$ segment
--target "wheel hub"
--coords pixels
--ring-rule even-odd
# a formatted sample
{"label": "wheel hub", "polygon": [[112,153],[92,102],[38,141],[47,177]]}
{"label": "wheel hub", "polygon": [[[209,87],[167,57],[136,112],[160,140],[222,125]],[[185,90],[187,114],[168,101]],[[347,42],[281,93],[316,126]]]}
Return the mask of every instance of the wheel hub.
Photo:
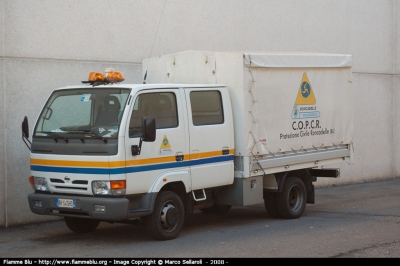
{"label": "wheel hub", "polygon": [[289,204],[292,210],[296,210],[300,207],[302,203],[301,192],[297,187],[294,187],[290,190],[289,195]]}
{"label": "wheel hub", "polygon": [[174,205],[170,204],[166,204],[163,208],[161,214],[161,222],[164,229],[171,229],[176,226],[176,225],[178,222],[179,214],[177,210]]}

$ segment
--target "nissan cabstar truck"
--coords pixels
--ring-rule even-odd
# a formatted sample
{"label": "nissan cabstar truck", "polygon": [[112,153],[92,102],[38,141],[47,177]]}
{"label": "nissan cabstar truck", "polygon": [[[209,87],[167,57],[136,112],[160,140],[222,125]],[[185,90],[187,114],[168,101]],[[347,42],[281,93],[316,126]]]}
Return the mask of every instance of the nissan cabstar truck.
{"label": "nissan cabstar truck", "polygon": [[315,204],[314,184],[318,177],[339,178],[341,163],[353,164],[353,119],[352,56],[343,54],[241,52],[185,51],[178,53],[146,58],[142,62],[143,84],[124,84],[124,74],[109,68],[104,72],[91,72],[87,80],[78,85],[56,89],[49,96],[34,125],[31,141],[27,116],[22,123],[22,138],[30,150],[30,183],[34,192],[28,195],[29,207],[34,214],[63,217],[68,228],[77,233],[86,233],[95,230],[101,222],[143,224],[154,239],[169,240],[178,237],[184,226],[185,217],[197,210],[207,213],[221,214],[229,211],[232,206],[248,206],[262,203],[271,218],[295,219],[302,216],[307,204]]}

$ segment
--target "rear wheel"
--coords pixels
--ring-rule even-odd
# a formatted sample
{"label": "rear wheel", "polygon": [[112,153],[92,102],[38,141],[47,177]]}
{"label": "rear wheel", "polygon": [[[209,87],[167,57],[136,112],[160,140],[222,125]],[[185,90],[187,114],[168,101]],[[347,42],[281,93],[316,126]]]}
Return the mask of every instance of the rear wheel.
{"label": "rear wheel", "polygon": [[154,207],[153,213],[145,218],[146,227],[150,235],[154,238],[158,240],[168,240],[176,238],[182,230],[184,222],[184,207],[181,199],[176,193],[169,191],[164,191],[159,193],[156,200]]}
{"label": "rear wheel", "polygon": [[205,213],[221,214],[226,213],[231,209],[232,205],[227,205],[215,203],[210,207],[208,208],[203,208],[199,210]]}
{"label": "rear wheel", "polygon": [[98,226],[100,222],[101,221],[95,220],[82,218],[70,217],[64,217],[65,222],[68,228],[72,231],[76,233],[87,233],[95,230]]}
{"label": "rear wheel", "polygon": [[277,205],[276,201],[277,193],[276,193],[269,192],[264,194],[264,204],[267,211],[270,216],[274,218],[280,218],[281,216],[278,211]]}
{"label": "rear wheel", "polygon": [[284,218],[288,219],[292,219],[299,218],[303,213],[305,209],[307,197],[306,190],[305,186],[301,179],[297,177],[288,177],[285,182],[282,193],[278,193],[276,198],[277,208],[280,215]]}

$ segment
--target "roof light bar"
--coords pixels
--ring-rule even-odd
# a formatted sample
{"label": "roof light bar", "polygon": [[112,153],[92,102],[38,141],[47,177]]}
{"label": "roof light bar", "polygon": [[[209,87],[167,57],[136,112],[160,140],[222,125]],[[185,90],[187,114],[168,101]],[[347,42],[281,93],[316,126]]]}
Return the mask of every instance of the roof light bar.
{"label": "roof light bar", "polygon": [[113,71],[109,71],[111,72],[107,72],[106,79],[109,83],[121,82],[125,80],[124,77],[121,72]]}
{"label": "roof light bar", "polygon": [[105,73],[99,72],[90,72],[89,76],[87,81],[82,81],[82,83],[88,83],[94,86],[97,85],[101,85],[105,84],[121,82],[125,80],[123,75],[121,72],[115,71],[111,68],[107,68],[109,69],[106,69]]}
{"label": "roof light bar", "polygon": [[88,81],[96,82],[99,81],[104,81],[104,74],[100,72],[90,72],[88,79]]}

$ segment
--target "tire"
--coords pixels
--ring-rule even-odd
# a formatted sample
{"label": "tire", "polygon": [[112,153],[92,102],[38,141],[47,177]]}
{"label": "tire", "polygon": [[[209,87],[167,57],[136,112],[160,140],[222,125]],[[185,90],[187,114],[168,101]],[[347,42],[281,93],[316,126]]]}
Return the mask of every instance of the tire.
{"label": "tire", "polygon": [[274,218],[280,218],[281,216],[279,212],[278,211],[276,197],[277,199],[277,193],[268,192],[270,193],[265,193],[264,197],[264,205],[269,215],[270,216]]}
{"label": "tire", "polygon": [[205,213],[220,214],[226,213],[231,209],[232,205],[227,205],[215,203],[214,202],[213,206],[208,208],[203,208],[199,210],[203,212]]}
{"label": "tire", "polygon": [[168,240],[175,239],[180,233],[183,227],[185,214],[183,204],[181,199],[176,193],[169,191],[164,191],[159,193],[157,197],[154,205],[154,209],[152,214],[146,217],[145,222],[148,233],[154,238],[158,240]]}
{"label": "tire", "polygon": [[92,232],[93,231],[97,228],[100,222],[99,220],[95,220],[82,218],[68,217],[64,217],[65,222],[68,228],[72,231],[79,234]]}
{"label": "tire", "polygon": [[306,190],[305,186],[301,179],[297,177],[288,177],[285,182],[282,193],[278,193],[276,199],[277,207],[278,211],[282,218],[291,219],[295,219],[301,217],[305,209],[307,197]]}

